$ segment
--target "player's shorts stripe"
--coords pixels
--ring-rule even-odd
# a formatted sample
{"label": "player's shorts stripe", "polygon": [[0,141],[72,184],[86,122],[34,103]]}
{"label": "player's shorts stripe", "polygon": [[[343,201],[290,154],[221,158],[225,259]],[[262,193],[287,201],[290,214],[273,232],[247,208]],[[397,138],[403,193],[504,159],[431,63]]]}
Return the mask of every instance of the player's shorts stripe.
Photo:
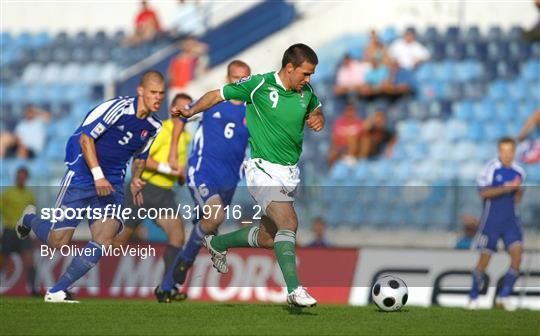
{"label": "player's shorts stripe", "polygon": [[479,247],[478,244],[479,240],[480,240],[483,233],[482,232],[486,224],[490,209],[491,204],[490,200],[487,200],[484,209],[481,219],[481,223],[478,229],[474,239],[474,243],[472,247],[476,249]]}
{"label": "player's shorts stripe", "polygon": [[259,117],[262,121],[262,119],[261,115],[253,99],[254,95],[259,88],[264,84],[265,80],[263,77],[262,80],[254,89],[251,93],[250,95],[251,101],[252,102]]}
{"label": "player's shorts stripe", "polygon": [[190,183],[187,185],[192,189],[193,193],[193,194],[197,202],[201,207],[204,206],[204,201],[201,196],[196,185],[194,174],[194,171],[190,169],[189,174],[190,179]]}
{"label": "player's shorts stripe", "polygon": [[62,204],[63,199],[67,190],[68,189],[73,176],[74,176],[75,172],[70,170],[66,174],[62,182],[62,187],[58,194],[57,199],[55,204],[55,208],[59,208]]}
{"label": "player's shorts stripe", "polygon": [[268,173],[255,161],[255,166],[260,170],[267,175],[272,179],[272,176]]}

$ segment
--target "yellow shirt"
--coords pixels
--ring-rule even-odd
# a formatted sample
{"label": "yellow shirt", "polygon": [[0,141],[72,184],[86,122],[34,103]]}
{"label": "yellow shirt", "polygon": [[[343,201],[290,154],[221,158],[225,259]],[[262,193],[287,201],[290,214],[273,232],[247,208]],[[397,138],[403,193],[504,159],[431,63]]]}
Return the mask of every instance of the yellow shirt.
{"label": "yellow shirt", "polygon": [[[168,157],[170,149],[173,126],[173,121],[169,119],[162,123],[162,127],[158,135],[151,146],[149,156],[159,163],[168,163]],[[152,184],[164,188],[169,189],[173,187],[178,178],[174,176],[163,174],[159,172],[145,169],[142,174],[142,178]],[[183,130],[178,141],[178,164],[181,166],[185,166],[187,159],[187,149],[191,137],[189,133]]]}
{"label": "yellow shirt", "polygon": [[0,197],[0,209],[2,216],[4,227],[10,229],[15,229],[18,220],[22,212],[27,205],[32,204],[36,204],[34,195],[30,189],[26,188],[18,188],[17,186],[13,186],[5,189],[3,193]]}

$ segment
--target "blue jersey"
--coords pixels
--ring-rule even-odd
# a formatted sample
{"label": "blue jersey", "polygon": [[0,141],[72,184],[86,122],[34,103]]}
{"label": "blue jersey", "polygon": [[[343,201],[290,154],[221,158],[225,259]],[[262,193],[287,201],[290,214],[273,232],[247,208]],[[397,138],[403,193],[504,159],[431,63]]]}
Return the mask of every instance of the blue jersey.
{"label": "blue jersey", "polygon": [[240,179],[240,172],[242,163],[244,159],[249,136],[245,118],[246,108],[245,104],[236,105],[228,101],[225,101],[216,105],[203,113],[202,119],[197,129],[193,138],[193,146],[188,159],[188,171],[197,175],[205,177],[206,183],[224,187],[235,187]]}
{"label": "blue jersey", "polygon": [[157,115],[151,114],[142,120],[136,117],[137,105],[137,97],[118,97],[99,105],[90,111],[75,132],[69,139],[67,143],[65,161],[69,170],[76,173],[69,184],[77,186],[94,186],[94,179],[85,160],[79,142],[80,135],[85,134],[94,138],[97,158],[106,179],[113,185],[123,184],[127,165],[132,157],[147,159],[149,149],[153,140],[161,128],[161,121]]}
{"label": "blue jersey", "polygon": [[[502,186],[512,181],[518,177],[519,177],[523,183],[525,176],[524,169],[515,163],[512,163],[511,167],[504,167],[499,159],[494,159],[487,164],[482,171],[477,180],[479,188],[492,187],[497,187]],[[514,220],[517,216],[517,212],[516,205],[514,200],[515,192],[501,195],[501,196],[489,199],[486,200],[484,206],[484,214],[487,220],[499,223],[503,223],[509,220]]]}

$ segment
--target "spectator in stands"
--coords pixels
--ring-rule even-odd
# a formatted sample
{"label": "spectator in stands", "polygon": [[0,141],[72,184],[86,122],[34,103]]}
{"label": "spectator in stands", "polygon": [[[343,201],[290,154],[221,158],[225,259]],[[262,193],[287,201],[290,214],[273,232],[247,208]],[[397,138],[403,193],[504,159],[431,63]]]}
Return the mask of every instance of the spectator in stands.
{"label": "spectator in stands", "polygon": [[374,159],[382,155],[387,156],[391,156],[395,144],[397,140],[396,133],[387,126],[384,112],[380,111],[375,111],[372,115],[367,118],[364,123],[364,132],[363,132],[359,142],[359,159]]}
{"label": "spectator in stands", "polygon": [[388,52],[384,44],[380,40],[375,30],[370,31],[370,40],[364,49],[364,61],[370,63],[376,58],[378,59],[382,59],[383,63],[387,63],[389,60]]}
{"label": "spectator in stands", "polygon": [[174,96],[178,91],[182,91],[192,80],[206,71],[208,66],[207,45],[192,38],[187,38],[180,43],[180,51],[176,57],[172,59],[168,69],[169,87],[172,91],[170,95]]}
{"label": "spectator in stands", "polygon": [[331,245],[325,237],[325,222],[323,218],[319,217],[315,218],[312,224],[312,230],[314,237],[313,241],[306,246],[309,247],[326,248],[331,247]]}
{"label": "spectator in stands", "polygon": [[2,272],[9,256],[12,253],[19,253],[23,259],[26,266],[27,282],[29,291],[31,295],[39,295],[35,282],[35,273],[32,246],[32,241],[28,239],[24,240],[17,239],[16,226],[20,214],[28,204],[35,204],[35,197],[31,190],[26,185],[29,175],[28,170],[24,167],[20,167],[16,173],[15,185],[7,188],[3,192],[0,196],[0,211],[4,228],[2,232],[0,260],[0,273]]}
{"label": "spectator in stands", "polygon": [[382,55],[374,55],[371,61],[371,66],[370,70],[366,73],[365,78],[365,84],[361,85],[359,91],[360,95],[364,97],[371,97],[383,94],[382,87],[383,84],[387,79],[389,75],[389,71],[388,67],[384,64]]}
{"label": "spectator in stands", "polygon": [[529,135],[534,132],[538,132],[540,124],[540,108],[532,113],[523,126],[517,137],[517,141],[520,143],[517,150],[518,156],[523,163],[533,164],[536,163],[540,163],[540,138],[537,133],[536,136],[531,139],[528,139]]}
{"label": "spectator in stands", "polygon": [[364,80],[366,73],[370,68],[370,64],[366,62],[360,62],[354,59],[349,55],[345,55],[341,64],[337,72],[336,83],[334,89],[336,96],[344,96],[353,93],[357,92],[360,86],[364,84],[366,80]]}
{"label": "spectator in stands", "polygon": [[147,1],[143,0],[140,2],[141,6],[141,10],[137,14],[134,24],[134,34],[128,37],[125,42],[130,45],[137,44],[149,41],[153,39],[161,30],[161,29],[158,17],[156,13],[153,9],[149,7]]}
{"label": "spectator in stands", "polygon": [[475,216],[468,214],[464,214],[462,217],[462,227],[463,231],[461,237],[459,237],[457,242],[454,249],[470,249],[472,245],[475,236],[479,225],[479,220]]}
{"label": "spectator in stands", "polygon": [[27,106],[25,113],[25,118],[16,125],[14,133],[5,132],[0,135],[0,158],[15,156],[22,159],[33,158],[39,154],[45,146],[47,133],[46,132],[47,124],[51,118],[50,112],[41,109],[33,106]]}
{"label": "spectator in stands", "polygon": [[188,2],[184,0],[179,0],[175,10],[170,28],[170,35],[176,38],[183,38],[187,37],[198,38],[203,35],[206,29],[204,14],[198,3],[192,1]]}
{"label": "spectator in stands", "polygon": [[430,59],[430,53],[423,45],[416,40],[415,33],[412,29],[408,29],[405,33],[403,38],[395,40],[389,47],[389,53],[390,57],[396,60],[401,67],[412,71],[415,68],[421,63]]}
{"label": "spectator in stands", "polygon": [[332,127],[332,135],[331,144],[327,160],[329,168],[337,160],[343,158],[348,162],[353,163],[355,162],[358,155],[358,142],[363,130],[363,120],[358,116],[354,104],[348,103],[344,108],[342,115],[335,120]]}

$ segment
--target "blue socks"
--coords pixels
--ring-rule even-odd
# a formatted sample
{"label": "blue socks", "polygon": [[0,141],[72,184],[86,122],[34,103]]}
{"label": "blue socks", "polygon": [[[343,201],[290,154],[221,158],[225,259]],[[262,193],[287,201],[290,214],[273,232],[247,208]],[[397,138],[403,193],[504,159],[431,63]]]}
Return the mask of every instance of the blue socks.
{"label": "blue socks", "polygon": [[27,214],[23,219],[23,225],[28,227],[32,229],[36,235],[43,243],[48,244],[48,239],[50,230],[53,224],[49,221],[40,219],[39,217],[34,214]]}
{"label": "blue socks", "polygon": [[482,286],[483,282],[484,273],[481,272],[475,269],[472,273],[472,280],[473,278],[472,286],[471,290],[469,294],[470,299],[477,299]]}
{"label": "blue socks", "polygon": [[504,275],[502,287],[498,295],[500,298],[504,298],[509,296],[512,293],[514,285],[517,280],[519,276],[519,270],[516,270],[512,268],[509,268],[508,272]]}
{"label": "blue socks", "polygon": [[180,253],[180,258],[187,262],[193,262],[198,254],[202,244],[202,240],[208,233],[204,231],[201,227],[199,221],[194,227],[186,244]]}
{"label": "blue socks", "polygon": [[175,287],[175,282],[173,276],[174,269],[181,259],[188,263],[192,263],[195,259],[199,251],[202,244],[202,240],[207,233],[201,228],[200,223],[197,223],[191,233],[188,241],[182,250],[177,254],[173,264],[167,269],[162,281],[160,288],[165,291],[170,291]]}
{"label": "blue socks", "polygon": [[102,255],[102,246],[96,242],[90,241],[84,248],[82,255],[74,257],[64,273],[54,287],[51,288],[50,292],[53,293],[62,290],[66,291],[69,288],[80,278],[96,265]]}

